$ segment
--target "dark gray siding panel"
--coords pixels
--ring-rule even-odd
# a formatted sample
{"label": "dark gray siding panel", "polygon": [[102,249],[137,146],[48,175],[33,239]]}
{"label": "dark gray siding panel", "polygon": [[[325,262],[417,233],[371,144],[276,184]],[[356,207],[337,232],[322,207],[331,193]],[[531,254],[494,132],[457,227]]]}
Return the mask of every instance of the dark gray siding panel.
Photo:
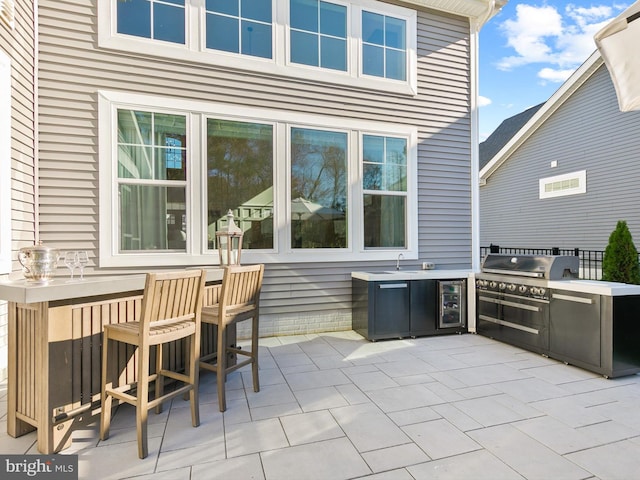
{"label": "dark gray siding panel", "polygon": [[[503,246],[540,248],[553,247],[603,250],[618,220],[626,220],[636,241],[640,241],[640,211],[637,207],[640,200],[638,151],[640,146],[640,112],[620,112],[615,92],[606,67],[602,66],[488,179],[487,185],[480,187],[481,244],[486,247],[491,243]],[[584,194],[539,200],[538,179],[586,169],[588,191]],[[554,159],[557,163],[556,169],[549,166]]]}

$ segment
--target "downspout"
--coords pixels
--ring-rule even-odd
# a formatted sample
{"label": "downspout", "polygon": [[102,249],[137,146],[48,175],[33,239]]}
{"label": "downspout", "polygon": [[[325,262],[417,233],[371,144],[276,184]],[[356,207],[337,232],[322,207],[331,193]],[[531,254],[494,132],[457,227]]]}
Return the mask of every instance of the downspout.
{"label": "downspout", "polygon": [[480,29],[489,19],[495,15],[506,2],[502,1],[497,7],[496,0],[490,0],[486,10],[482,15],[470,19],[470,74],[471,96],[470,100],[471,116],[471,175],[472,235],[472,269],[475,273],[480,270],[480,233],[479,210],[479,134],[478,95],[479,77],[478,73],[479,57],[479,42],[478,38]]}
{"label": "downspout", "polygon": [[[496,8],[496,0],[491,0],[484,14],[474,18],[470,18],[470,74],[471,96],[470,100],[471,116],[471,186],[472,226],[472,272],[480,272],[480,220],[479,197],[479,138],[478,105],[479,77],[478,73],[479,57],[479,32],[481,28],[506,2],[501,2],[500,6]],[[467,289],[467,301],[468,309],[467,314],[469,331],[475,332],[476,327],[475,322],[476,315],[475,292],[475,280]]]}

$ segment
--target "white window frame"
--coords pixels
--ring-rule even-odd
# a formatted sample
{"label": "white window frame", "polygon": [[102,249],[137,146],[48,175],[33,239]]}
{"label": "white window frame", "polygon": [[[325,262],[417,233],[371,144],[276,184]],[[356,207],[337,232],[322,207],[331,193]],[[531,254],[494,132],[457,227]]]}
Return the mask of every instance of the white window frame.
{"label": "white window frame", "polygon": [[[243,260],[247,263],[299,262],[317,262],[320,252],[322,261],[395,260],[400,252],[407,259],[418,259],[417,214],[417,162],[418,134],[417,127],[354,119],[289,112],[226,104],[195,101],[120,92],[100,91],[98,98],[99,117],[100,267],[211,265],[218,263],[217,251],[207,249],[206,175],[200,173],[206,170],[206,119],[213,117],[231,120],[274,124],[274,226],[274,248],[267,250],[243,250]],[[118,214],[116,144],[113,137],[117,131],[116,111],[120,108],[186,115],[188,128],[187,243],[186,252],[153,252],[118,253]],[[290,177],[289,132],[291,126],[317,129],[346,131],[348,136],[348,186],[347,199],[349,206],[347,221],[348,236],[347,249],[291,249],[289,230],[291,224],[290,201]],[[407,162],[407,248],[365,249],[362,216],[363,209],[361,133],[385,136],[406,137],[408,141]]]}
{"label": "white window frame", "polygon": [[[539,199],[555,198],[560,197],[586,193],[586,170],[582,170],[565,174],[557,175],[556,176],[543,178],[539,180]],[[578,180],[578,186],[576,187],[546,192],[546,186],[548,185],[559,182],[567,181],[570,180]]]}
{"label": "white window frame", "polygon": [[[204,0],[196,0],[186,3],[185,45],[117,33],[116,0],[98,0],[98,47],[139,54],[219,66],[301,79],[413,96],[417,95],[417,11],[410,9],[373,0],[326,0],[332,3],[346,5],[348,10],[347,29],[347,72],[289,62],[289,0],[273,0],[272,27],[273,59],[206,49],[206,32]],[[362,52],[361,25],[362,9],[406,20],[407,80],[402,81],[362,74]]]}
{"label": "white window frame", "polygon": [[12,227],[11,204],[11,59],[0,49],[0,96],[3,100],[0,106],[0,218],[2,222],[0,229],[0,274],[11,273],[12,257],[11,245]]}
{"label": "white window frame", "polygon": [[[416,177],[415,172],[410,168],[409,151],[411,144],[411,138],[408,136],[398,135],[382,134],[379,132],[362,131],[360,132],[360,151],[359,155],[360,169],[359,181],[361,189],[361,200],[364,201],[364,195],[385,196],[391,197],[392,196],[402,197],[406,199],[406,217],[405,221],[407,230],[405,233],[405,239],[408,245],[411,243],[411,217],[414,206],[411,202],[410,188],[417,188],[412,183]],[[407,164],[406,168],[407,182],[407,191],[397,191],[384,189],[374,190],[364,189],[363,183],[364,169],[364,135],[380,136],[388,138],[404,138],[407,142]],[[372,251],[388,249],[398,250],[397,248],[389,247],[371,247],[365,248],[363,238],[363,247],[367,252]],[[360,215],[360,231],[364,233],[364,215]]]}

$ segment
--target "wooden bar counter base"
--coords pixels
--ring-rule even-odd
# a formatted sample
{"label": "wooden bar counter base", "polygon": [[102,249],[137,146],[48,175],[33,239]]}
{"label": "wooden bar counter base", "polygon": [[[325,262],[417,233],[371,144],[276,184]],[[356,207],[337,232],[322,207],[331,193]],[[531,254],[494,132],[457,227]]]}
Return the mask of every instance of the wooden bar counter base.
{"label": "wooden bar counter base", "polygon": [[[87,277],[83,280],[71,281],[66,278],[54,278],[46,284],[32,284],[24,280],[0,281],[0,300],[8,300],[8,366],[7,433],[15,438],[37,429],[37,447],[40,454],[56,453],[71,445],[71,435],[75,427],[83,426],[99,420],[102,325],[136,320],[140,311],[145,274],[135,275]],[[205,289],[204,305],[217,304],[222,270],[215,268],[207,268],[207,285]],[[119,354],[118,362],[123,379],[134,380],[136,354],[130,349],[123,349]],[[203,326],[203,353],[215,352],[215,332],[212,325]],[[182,356],[183,342],[176,342],[165,356],[164,361],[174,365]],[[228,344],[235,344],[236,336],[234,331],[228,333]]]}

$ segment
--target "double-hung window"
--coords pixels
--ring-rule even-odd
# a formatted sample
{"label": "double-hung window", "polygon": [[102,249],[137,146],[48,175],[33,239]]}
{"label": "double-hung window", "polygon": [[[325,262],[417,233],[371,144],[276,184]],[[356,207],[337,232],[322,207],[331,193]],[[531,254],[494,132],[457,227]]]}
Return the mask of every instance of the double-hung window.
{"label": "double-hung window", "polygon": [[187,214],[187,145],[186,116],[120,108],[117,113],[117,194],[119,198],[117,228],[119,235],[119,253],[128,253],[152,250],[186,250]]}
{"label": "double-hung window", "polygon": [[396,258],[400,251],[408,258],[417,252],[417,128],[364,120],[205,102],[114,92],[99,93],[100,170],[100,266],[206,265],[217,262],[215,232],[225,224],[227,212],[232,211],[237,225],[243,230],[243,257],[248,262],[284,261],[291,262],[317,261],[319,252],[326,261],[381,260]]}
{"label": "double-hung window", "polygon": [[213,65],[282,76],[413,95],[417,92],[417,11],[374,0],[177,0],[98,0],[98,42],[101,47],[167,59]]}
{"label": "double-hung window", "polygon": [[363,166],[363,203],[364,245],[365,249],[374,248],[405,248],[407,244],[407,196],[408,192],[407,181],[407,154],[408,142],[407,138],[390,137],[364,134],[362,138],[363,152],[362,158]]}

